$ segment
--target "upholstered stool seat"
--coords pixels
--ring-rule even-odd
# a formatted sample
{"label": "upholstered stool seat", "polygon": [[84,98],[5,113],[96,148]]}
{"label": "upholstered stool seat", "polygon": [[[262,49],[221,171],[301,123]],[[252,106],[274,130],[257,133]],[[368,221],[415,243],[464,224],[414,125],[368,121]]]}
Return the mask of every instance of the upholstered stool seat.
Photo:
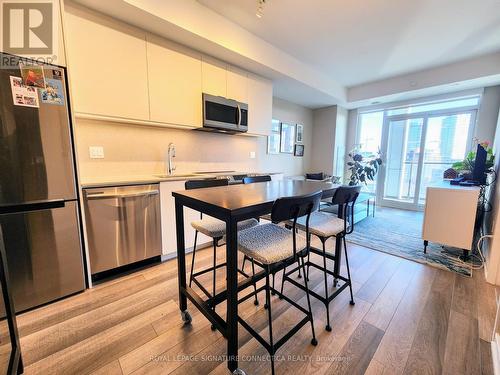
{"label": "upholstered stool seat", "polygon": [[[204,217],[200,220],[198,220],[191,223],[191,226],[198,231],[212,238],[220,238],[224,236],[226,232],[226,223],[218,219],[211,217]],[[242,231],[249,228],[253,227],[259,224],[257,220],[253,218],[251,219],[245,220],[238,223],[238,231]]]}
{"label": "upholstered stool seat", "polygon": [[[309,232],[315,235],[322,237],[329,237],[334,236],[344,231],[345,227],[344,220],[339,218],[335,216],[330,213],[318,211],[317,212],[311,213],[309,221]],[[297,220],[297,227],[305,232],[306,224],[306,217],[302,217]],[[347,227],[350,225],[347,223]]]}
{"label": "upholstered stool seat", "polygon": [[[293,256],[293,232],[276,224],[269,223],[260,225],[243,231],[238,234],[238,247],[241,252],[251,258],[263,264],[272,264]],[[304,237],[297,235],[296,240],[296,248],[299,252],[306,247],[306,240]]]}

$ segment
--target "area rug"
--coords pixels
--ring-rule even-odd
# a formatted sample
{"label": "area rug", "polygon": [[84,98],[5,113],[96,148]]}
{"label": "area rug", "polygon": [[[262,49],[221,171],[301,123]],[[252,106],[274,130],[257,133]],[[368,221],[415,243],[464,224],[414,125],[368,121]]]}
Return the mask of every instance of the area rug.
{"label": "area rug", "polygon": [[442,269],[448,270],[466,276],[471,276],[471,265],[460,263],[457,258],[463,252],[459,249],[453,248],[448,248],[443,249],[440,245],[432,243],[427,247],[427,255],[423,251],[423,241],[421,237],[423,218],[423,212],[419,212],[386,208],[378,208],[374,217],[368,217],[355,224],[354,232],[346,237],[347,241],[383,252]]}

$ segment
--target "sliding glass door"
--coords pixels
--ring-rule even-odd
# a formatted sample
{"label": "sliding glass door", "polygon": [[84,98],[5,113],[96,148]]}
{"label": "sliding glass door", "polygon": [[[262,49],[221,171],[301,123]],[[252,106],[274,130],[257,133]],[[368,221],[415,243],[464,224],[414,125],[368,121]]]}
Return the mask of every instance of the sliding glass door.
{"label": "sliding glass door", "polygon": [[475,111],[449,112],[438,111],[421,114],[401,114],[385,117],[382,138],[382,147],[385,163],[378,181],[377,190],[380,204],[385,206],[410,209],[421,209],[425,201],[427,187],[443,185],[443,172],[452,166],[455,162],[463,159],[470,146],[471,135],[475,118]]}
{"label": "sliding glass door", "polygon": [[423,117],[407,119],[389,120],[388,127],[387,141],[384,154],[386,157],[384,182],[383,199],[388,206],[392,203],[407,204],[413,204],[418,193],[418,177],[420,173],[419,166],[419,162],[424,121]]}

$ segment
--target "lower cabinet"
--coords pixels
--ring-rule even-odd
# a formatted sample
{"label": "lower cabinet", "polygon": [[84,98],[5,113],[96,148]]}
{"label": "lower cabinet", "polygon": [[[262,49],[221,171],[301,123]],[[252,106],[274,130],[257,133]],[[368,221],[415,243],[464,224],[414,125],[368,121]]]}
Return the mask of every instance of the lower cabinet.
{"label": "lower cabinet", "polygon": [[[177,248],[176,237],[175,204],[172,192],[177,191],[184,190],[185,181],[169,181],[160,183],[161,220],[163,256],[171,257],[176,255]],[[186,249],[192,250],[195,232],[190,224],[192,221],[199,220],[200,216],[200,213],[185,207],[184,210],[184,221],[185,243]],[[212,239],[200,233],[198,234],[197,249],[200,245],[211,243]]]}

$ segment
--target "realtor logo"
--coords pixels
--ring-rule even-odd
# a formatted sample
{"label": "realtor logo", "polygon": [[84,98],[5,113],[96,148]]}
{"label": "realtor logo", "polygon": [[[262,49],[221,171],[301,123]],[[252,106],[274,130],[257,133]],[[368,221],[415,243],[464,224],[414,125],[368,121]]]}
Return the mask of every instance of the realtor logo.
{"label": "realtor logo", "polygon": [[55,4],[53,0],[33,0],[29,2],[10,0],[0,0],[1,8],[1,30],[2,51],[12,54],[32,58],[39,60],[42,59],[46,62],[52,62],[57,59],[54,48],[57,47],[57,29],[55,24],[57,19],[55,15]]}

